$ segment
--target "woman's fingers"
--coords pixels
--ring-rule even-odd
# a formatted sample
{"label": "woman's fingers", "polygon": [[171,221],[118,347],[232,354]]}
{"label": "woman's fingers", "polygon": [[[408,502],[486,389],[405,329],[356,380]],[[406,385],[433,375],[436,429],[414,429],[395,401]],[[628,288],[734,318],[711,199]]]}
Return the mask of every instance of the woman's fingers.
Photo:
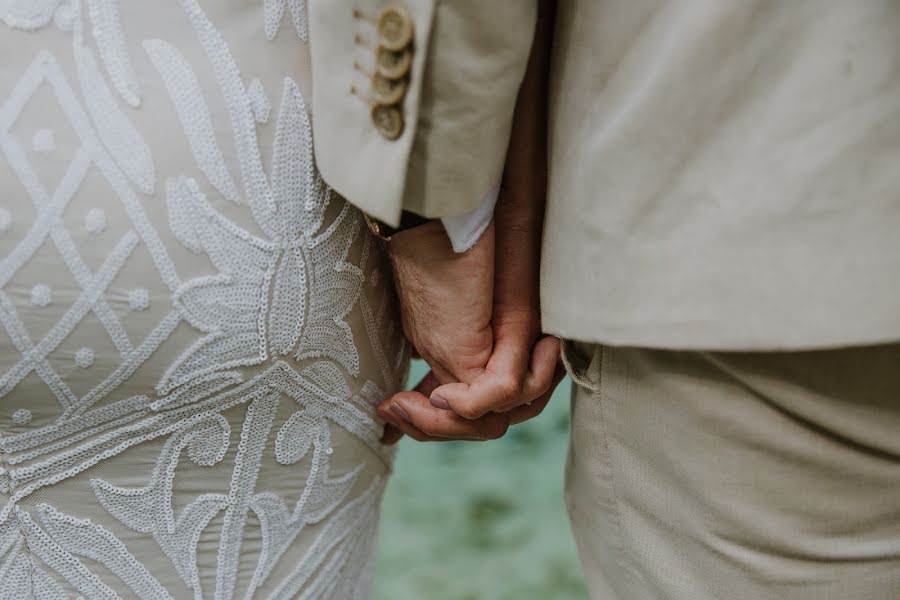
{"label": "woman's fingers", "polygon": [[418,392],[426,396],[430,396],[439,384],[438,378],[433,371],[429,371],[413,389]]}
{"label": "woman's fingers", "polygon": [[491,413],[473,420],[463,418],[452,412],[434,407],[427,396],[416,392],[400,392],[380,406],[378,412],[381,417],[415,439],[422,441],[449,440],[482,440],[497,439],[505,434],[509,424],[509,418],[506,414]]}
{"label": "woman's fingers", "polygon": [[[398,423],[396,420],[396,415],[390,411],[391,407],[390,400],[386,400],[381,403],[377,410],[378,415],[386,423],[381,440],[382,444],[392,445],[398,442],[405,434],[417,440],[425,435],[421,431],[417,431],[410,425],[403,427],[403,423],[402,418]],[[429,371],[420,381],[414,389],[414,391],[427,396],[437,387],[438,381],[433,371]]]}
{"label": "woman's fingers", "polygon": [[[418,441],[436,441],[459,440],[479,441],[496,439],[503,436],[511,425],[523,422],[540,414],[548,403],[554,390],[565,374],[565,369],[555,361],[558,345],[545,343],[543,349],[536,349],[533,354],[532,367],[525,381],[530,378],[531,392],[545,390],[530,402],[521,404],[503,412],[490,411],[473,418],[462,417],[451,410],[436,407],[427,394],[437,388],[436,379],[430,372],[413,391],[401,392],[382,402],[377,409],[378,415],[388,424],[385,429],[384,443],[396,443],[404,434]],[[551,359],[549,374],[547,364]]]}
{"label": "woman's fingers", "polygon": [[545,393],[536,400],[531,403],[520,406],[508,412],[511,426],[531,419],[539,415],[545,408],[549,402],[556,387],[565,376],[566,370],[560,363],[556,368],[550,385]]}

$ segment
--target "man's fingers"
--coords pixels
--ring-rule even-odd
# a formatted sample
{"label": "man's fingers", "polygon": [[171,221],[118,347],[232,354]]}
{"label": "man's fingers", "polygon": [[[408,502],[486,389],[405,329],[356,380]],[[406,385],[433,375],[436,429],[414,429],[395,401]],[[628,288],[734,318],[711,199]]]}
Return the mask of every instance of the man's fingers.
{"label": "man's fingers", "polygon": [[[551,387],[559,355],[559,340],[553,337],[545,337],[531,349],[514,340],[499,342],[495,354],[490,360],[485,372],[469,385],[458,383],[446,384],[437,388],[431,395],[431,402],[435,407],[448,409],[467,419],[477,419],[490,412],[503,412],[534,401],[544,395]],[[531,354],[530,369],[528,363],[528,355]]]}
{"label": "man's fingers", "polygon": [[541,414],[549,402],[557,386],[565,376],[566,372],[564,367],[560,364],[556,368],[550,385],[546,392],[539,398],[531,403],[517,407],[509,412],[510,425],[518,424],[531,419]]}
{"label": "man's fingers", "polygon": [[523,396],[526,402],[531,402],[545,394],[555,386],[553,380],[559,364],[560,348],[559,339],[553,336],[547,336],[537,342],[532,350],[530,366],[523,385]]}
{"label": "man's fingers", "polygon": [[548,394],[536,400],[530,404],[523,405],[515,408],[508,412],[511,425],[518,424],[529,420],[541,414],[549,402],[552,394]]}
{"label": "man's fingers", "polygon": [[438,379],[434,372],[435,371],[429,371],[420,381],[415,387],[414,390],[426,396],[430,396],[435,388],[438,387],[439,383]]}
{"label": "man's fingers", "polygon": [[494,350],[482,374],[475,378],[470,384],[461,383],[449,383],[439,387],[437,392],[431,394],[432,404],[438,408],[450,409],[455,413],[467,419],[477,419],[490,412],[504,410],[516,405],[519,401],[528,367],[529,348],[522,338],[511,335],[499,337],[495,342]]}
{"label": "man's fingers", "polygon": [[427,396],[413,392],[404,392],[395,395],[378,411],[390,422],[396,422],[398,427],[411,436],[422,441],[446,440],[450,439],[463,440],[487,440],[502,437],[506,432],[509,422],[508,415],[490,413],[477,420],[465,419],[450,411],[437,408],[431,405]]}

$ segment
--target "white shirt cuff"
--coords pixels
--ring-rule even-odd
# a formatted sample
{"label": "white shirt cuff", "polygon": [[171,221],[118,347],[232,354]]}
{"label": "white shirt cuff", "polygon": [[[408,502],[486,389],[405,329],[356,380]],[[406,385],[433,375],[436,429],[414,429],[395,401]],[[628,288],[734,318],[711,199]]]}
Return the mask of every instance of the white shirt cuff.
{"label": "white shirt cuff", "polygon": [[460,215],[442,218],[441,220],[449,238],[454,252],[461,253],[470,249],[480,238],[490,223],[498,196],[500,187],[499,183],[490,190],[479,207],[468,213]]}

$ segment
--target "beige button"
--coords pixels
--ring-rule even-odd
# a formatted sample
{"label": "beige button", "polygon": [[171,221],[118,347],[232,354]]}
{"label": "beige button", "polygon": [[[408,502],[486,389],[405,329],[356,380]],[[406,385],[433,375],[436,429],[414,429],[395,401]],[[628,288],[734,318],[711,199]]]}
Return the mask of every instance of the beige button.
{"label": "beige button", "polygon": [[412,53],[409,49],[405,49],[398,52],[390,50],[380,45],[376,51],[376,68],[377,72],[385,77],[392,79],[400,79],[405,77],[410,71],[412,58]]}
{"label": "beige button", "polygon": [[381,135],[387,139],[392,140],[399,138],[403,131],[404,127],[403,115],[397,106],[388,106],[376,104],[372,108],[371,117],[374,124]]}
{"label": "beige button", "polygon": [[376,24],[380,45],[392,51],[401,51],[409,46],[413,37],[413,22],[408,12],[403,8],[395,6],[388,6],[379,13]]}
{"label": "beige button", "polygon": [[375,103],[385,105],[390,105],[399,103],[404,97],[407,87],[406,81],[401,79],[389,79],[379,74],[375,74],[372,78],[372,89],[373,99]]}

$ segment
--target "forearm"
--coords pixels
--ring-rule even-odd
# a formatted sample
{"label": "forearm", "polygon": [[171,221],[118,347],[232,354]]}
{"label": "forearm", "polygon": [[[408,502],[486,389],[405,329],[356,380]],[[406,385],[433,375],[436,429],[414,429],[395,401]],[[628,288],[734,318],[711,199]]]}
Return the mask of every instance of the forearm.
{"label": "forearm", "polygon": [[496,241],[495,303],[512,311],[538,310],[538,293],[541,238],[547,186],[547,103],[548,75],[555,1],[541,0],[535,36],[525,76],[518,95],[500,195],[495,211]]}

